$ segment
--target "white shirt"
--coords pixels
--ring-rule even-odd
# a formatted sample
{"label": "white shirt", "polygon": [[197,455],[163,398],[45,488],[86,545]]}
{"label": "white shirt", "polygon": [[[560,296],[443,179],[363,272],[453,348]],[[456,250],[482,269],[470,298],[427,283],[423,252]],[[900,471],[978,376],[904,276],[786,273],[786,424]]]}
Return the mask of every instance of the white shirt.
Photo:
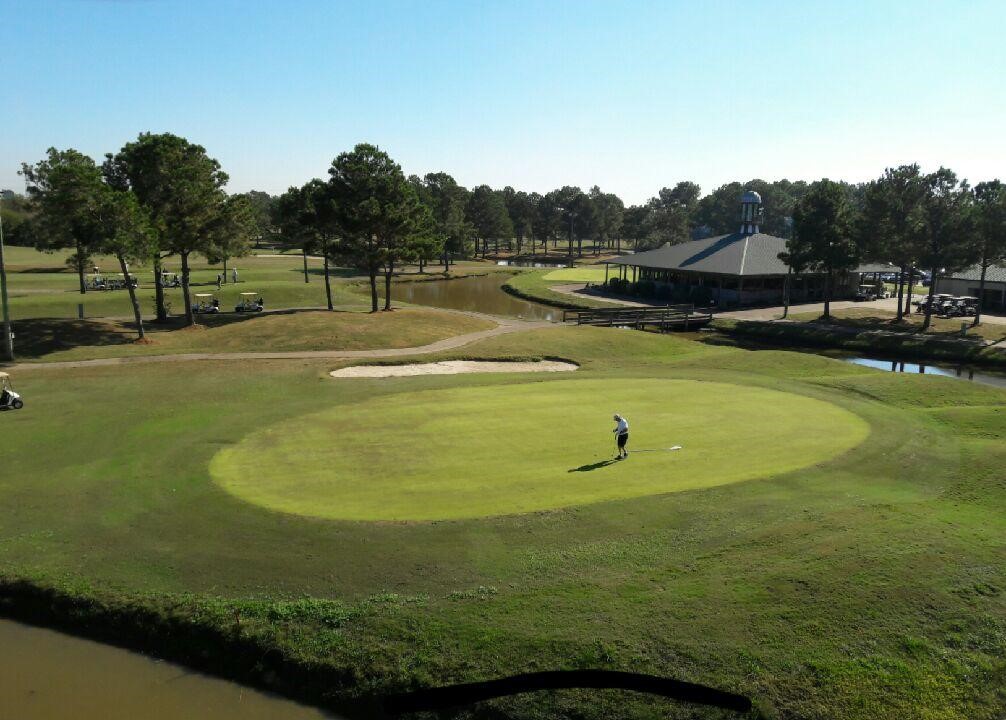
{"label": "white shirt", "polygon": [[618,435],[627,434],[629,431],[629,427],[628,423],[626,419],[623,418],[617,421],[617,426],[613,432],[617,433]]}

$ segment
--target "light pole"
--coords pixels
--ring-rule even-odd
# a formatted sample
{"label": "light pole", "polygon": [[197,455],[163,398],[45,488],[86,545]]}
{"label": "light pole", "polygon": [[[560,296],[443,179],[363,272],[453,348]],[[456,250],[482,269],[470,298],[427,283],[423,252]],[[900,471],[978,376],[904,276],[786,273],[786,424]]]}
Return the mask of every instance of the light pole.
{"label": "light pole", "polygon": [[2,345],[5,358],[13,363],[14,360],[13,339],[10,320],[8,300],[4,254],[3,234],[2,213],[0,213],[0,304],[2,304]]}

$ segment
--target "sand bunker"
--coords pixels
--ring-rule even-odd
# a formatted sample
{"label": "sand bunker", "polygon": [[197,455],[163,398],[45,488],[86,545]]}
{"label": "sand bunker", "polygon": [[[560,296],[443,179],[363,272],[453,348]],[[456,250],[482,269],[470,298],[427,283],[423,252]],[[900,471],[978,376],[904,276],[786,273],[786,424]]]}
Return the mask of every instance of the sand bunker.
{"label": "sand bunker", "polygon": [[471,373],[536,372],[562,372],[575,371],[578,367],[575,363],[544,360],[535,362],[479,361],[444,361],[431,363],[396,365],[372,365],[352,366],[333,371],[329,374],[336,378],[373,378]]}

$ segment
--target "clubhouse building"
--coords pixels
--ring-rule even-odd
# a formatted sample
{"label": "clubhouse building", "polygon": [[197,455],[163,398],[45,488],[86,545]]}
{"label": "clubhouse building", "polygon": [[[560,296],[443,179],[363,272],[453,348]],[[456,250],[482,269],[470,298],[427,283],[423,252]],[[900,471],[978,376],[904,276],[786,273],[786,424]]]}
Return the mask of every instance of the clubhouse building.
{"label": "clubhouse building", "polygon": [[936,292],[960,296],[980,297],[982,309],[1006,311],[1006,266],[998,265],[992,265],[987,268],[983,295],[979,296],[979,288],[981,276],[981,268],[976,266],[957,272],[938,277]]}
{"label": "clubhouse building", "polygon": [[[636,282],[652,282],[656,288],[672,292],[679,298],[701,298],[722,307],[780,304],[784,301],[785,286],[789,268],[778,256],[786,250],[786,239],[760,232],[762,202],[759,193],[748,190],[741,197],[740,227],[737,232],[658,248],[607,260],[618,276]],[[790,300],[796,303],[823,299],[826,277],[821,273],[800,273],[791,276]],[[835,278],[834,298],[852,297],[865,275],[875,277],[894,268],[884,265],[865,265]]]}

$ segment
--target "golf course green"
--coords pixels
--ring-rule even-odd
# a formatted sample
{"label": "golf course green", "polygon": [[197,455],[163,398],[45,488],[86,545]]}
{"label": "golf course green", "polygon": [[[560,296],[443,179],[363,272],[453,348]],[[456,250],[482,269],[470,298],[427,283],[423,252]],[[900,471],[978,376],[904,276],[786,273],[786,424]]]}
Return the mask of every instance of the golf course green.
{"label": "golf course green", "polygon": [[[869,426],[854,414],[823,401],[771,390],[688,380],[635,379],[616,383],[599,379],[569,380],[398,393],[345,408],[338,406],[270,426],[217,453],[209,467],[216,481],[238,497],[273,510],[315,517],[350,520],[440,520],[531,512],[613,499],[697,489],[784,473],[832,458],[863,441]],[[631,462],[614,462],[610,416],[614,408],[632,420]],[[667,449],[682,444],[680,452]]]}

